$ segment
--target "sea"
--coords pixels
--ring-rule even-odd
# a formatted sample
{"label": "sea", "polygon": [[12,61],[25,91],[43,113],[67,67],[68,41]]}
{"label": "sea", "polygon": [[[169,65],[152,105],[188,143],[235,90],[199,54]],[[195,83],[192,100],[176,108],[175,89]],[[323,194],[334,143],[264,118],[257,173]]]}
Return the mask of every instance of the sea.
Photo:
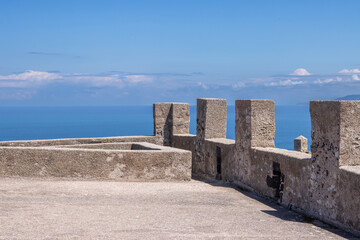
{"label": "sea", "polygon": [[[121,136],[153,135],[153,119],[152,106],[109,106],[79,107],[73,106],[71,107],[0,107],[0,141],[25,140],[62,138],[75,138],[98,137]],[[275,143],[276,147],[286,149],[293,150],[293,139],[301,135],[305,136],[311,145],[311,127],[309,110],[309,106],[279,106],[275,106],[275,116],[276,128]],[[228,106],[227,134],[227,138],[231,139],[235,139],[235,106]],[[190,106],[190,133],[196,134],[196,106]]]}

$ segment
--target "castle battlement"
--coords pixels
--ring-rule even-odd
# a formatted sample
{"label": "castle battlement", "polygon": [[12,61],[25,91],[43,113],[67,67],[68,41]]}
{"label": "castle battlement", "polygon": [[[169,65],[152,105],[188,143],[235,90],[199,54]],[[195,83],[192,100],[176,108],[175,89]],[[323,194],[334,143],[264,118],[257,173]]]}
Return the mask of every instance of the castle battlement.
{"label": "castle battlement", "polygon": [[360,101],[310,101],[312,143],[310,152],[307,151],[307,140],[301,137],[294,140],[297,151],[275,148],[275,105],[273,100],[236,100],[235,140],[226,139],[227,104],[225,99],[197,99],[196,135],[189,134],[190,112],[188,103],[157,103],[153,104],[154,136],[139,136],[21,141],[0,142],[0,176],[55,177],[93,179],[162,181],[175,180],[190,180],[192,175],[205,179],[217,179],[233,183],[263,195],[276,199],[281,204],[289,208],[359,234],[360,233]]}
{"label": "castle battlement", "polygon": [[[197,120],[196,135],[189,134],[189,119],[188,104],[175,104],[167,103],[169,109],[175,106],[184,110],[178,116],[173,110],[170,114],[166,111],[162,116],[154,115],[155,128],[163,130],[164,143],[169,143],[174,147],[188,150],[192,152],[192,173],[197,176],[208,179],[219,179],[236,183],[261,194],[277,199],[282,205],[344,228],[360,231],[360,101],[310,101],[312,146],[309,154],[306,150],[292,151],[276,148],[274,143],[275,131],[275,106],[272,100],[236,100],[235,140],[226,139],[226,99],[197,99]],[[166,115],[167,121],[159,125],[158,117],[164,119]],[[172,132],[176,121],[177,131]],[[153,104],[155,109],[162,104]]]}

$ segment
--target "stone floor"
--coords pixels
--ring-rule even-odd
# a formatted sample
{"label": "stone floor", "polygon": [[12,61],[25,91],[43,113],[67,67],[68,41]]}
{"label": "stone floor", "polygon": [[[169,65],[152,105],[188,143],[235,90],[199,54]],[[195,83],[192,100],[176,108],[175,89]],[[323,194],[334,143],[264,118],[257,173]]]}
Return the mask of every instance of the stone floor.
{"label": "stone floor", "polygon": [[112,182],[48,180],[5,178],[0,178],[0,239],[342,239],[355,238],[351,235],[322,223],[316,220],[310,221],[302,216],[278,206],[271,201],[265,200],[247,192],[243,192],[225,185],[215,185],[193,180],[189,182],[170,182],[165,183],[145,182]]}

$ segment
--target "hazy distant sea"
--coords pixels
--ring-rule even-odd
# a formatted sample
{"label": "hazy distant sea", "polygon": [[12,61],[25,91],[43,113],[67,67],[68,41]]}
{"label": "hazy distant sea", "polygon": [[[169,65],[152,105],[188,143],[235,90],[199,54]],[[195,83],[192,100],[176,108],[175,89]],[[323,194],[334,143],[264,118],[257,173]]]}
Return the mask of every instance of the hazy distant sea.
{"label": "hazy distant sea", "polygon": [[[40,139],[63,138],[98,137],[115,136],[142,135],[153,135],[153,125],[152,106],[123,106],[109,107],[104,107],[0,107],[0,141],[15,140],[27,140]],[[308,106],[276,106],[275,110],[276,128],[276,134],[275,141],[276,147],[288,149],[293,149],[293,139],[298,136],[302,135],[308,138],[310,143],[310,118]],[[235,106],[228,106],[227,138],[235,139]],[[196,134],[196,106],[190,106],[190,133]]]}

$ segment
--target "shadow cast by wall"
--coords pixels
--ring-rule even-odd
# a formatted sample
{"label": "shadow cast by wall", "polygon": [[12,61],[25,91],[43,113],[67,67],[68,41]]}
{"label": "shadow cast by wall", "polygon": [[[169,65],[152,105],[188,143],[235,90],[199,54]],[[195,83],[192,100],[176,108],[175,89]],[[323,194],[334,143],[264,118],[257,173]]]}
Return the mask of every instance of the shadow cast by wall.
{"label": "shadow cast by wall", "polygon": [[305,224],[310,224],[314,226],[322,229],[337,235],[346,239],[360,239],[359,237],[357,237],[350,233],[316,219],[304,215],[287,208],[279,204],[275,199],[257,194],[247,189],[231,183],[215,180],[205,180],[195,176],[192,177],[193,180],[201,181],[215,187],[231,188],[246,196],[271,208],[274,210],[259,210],[261,212],[280,219],[286,221],[295,222]]}

